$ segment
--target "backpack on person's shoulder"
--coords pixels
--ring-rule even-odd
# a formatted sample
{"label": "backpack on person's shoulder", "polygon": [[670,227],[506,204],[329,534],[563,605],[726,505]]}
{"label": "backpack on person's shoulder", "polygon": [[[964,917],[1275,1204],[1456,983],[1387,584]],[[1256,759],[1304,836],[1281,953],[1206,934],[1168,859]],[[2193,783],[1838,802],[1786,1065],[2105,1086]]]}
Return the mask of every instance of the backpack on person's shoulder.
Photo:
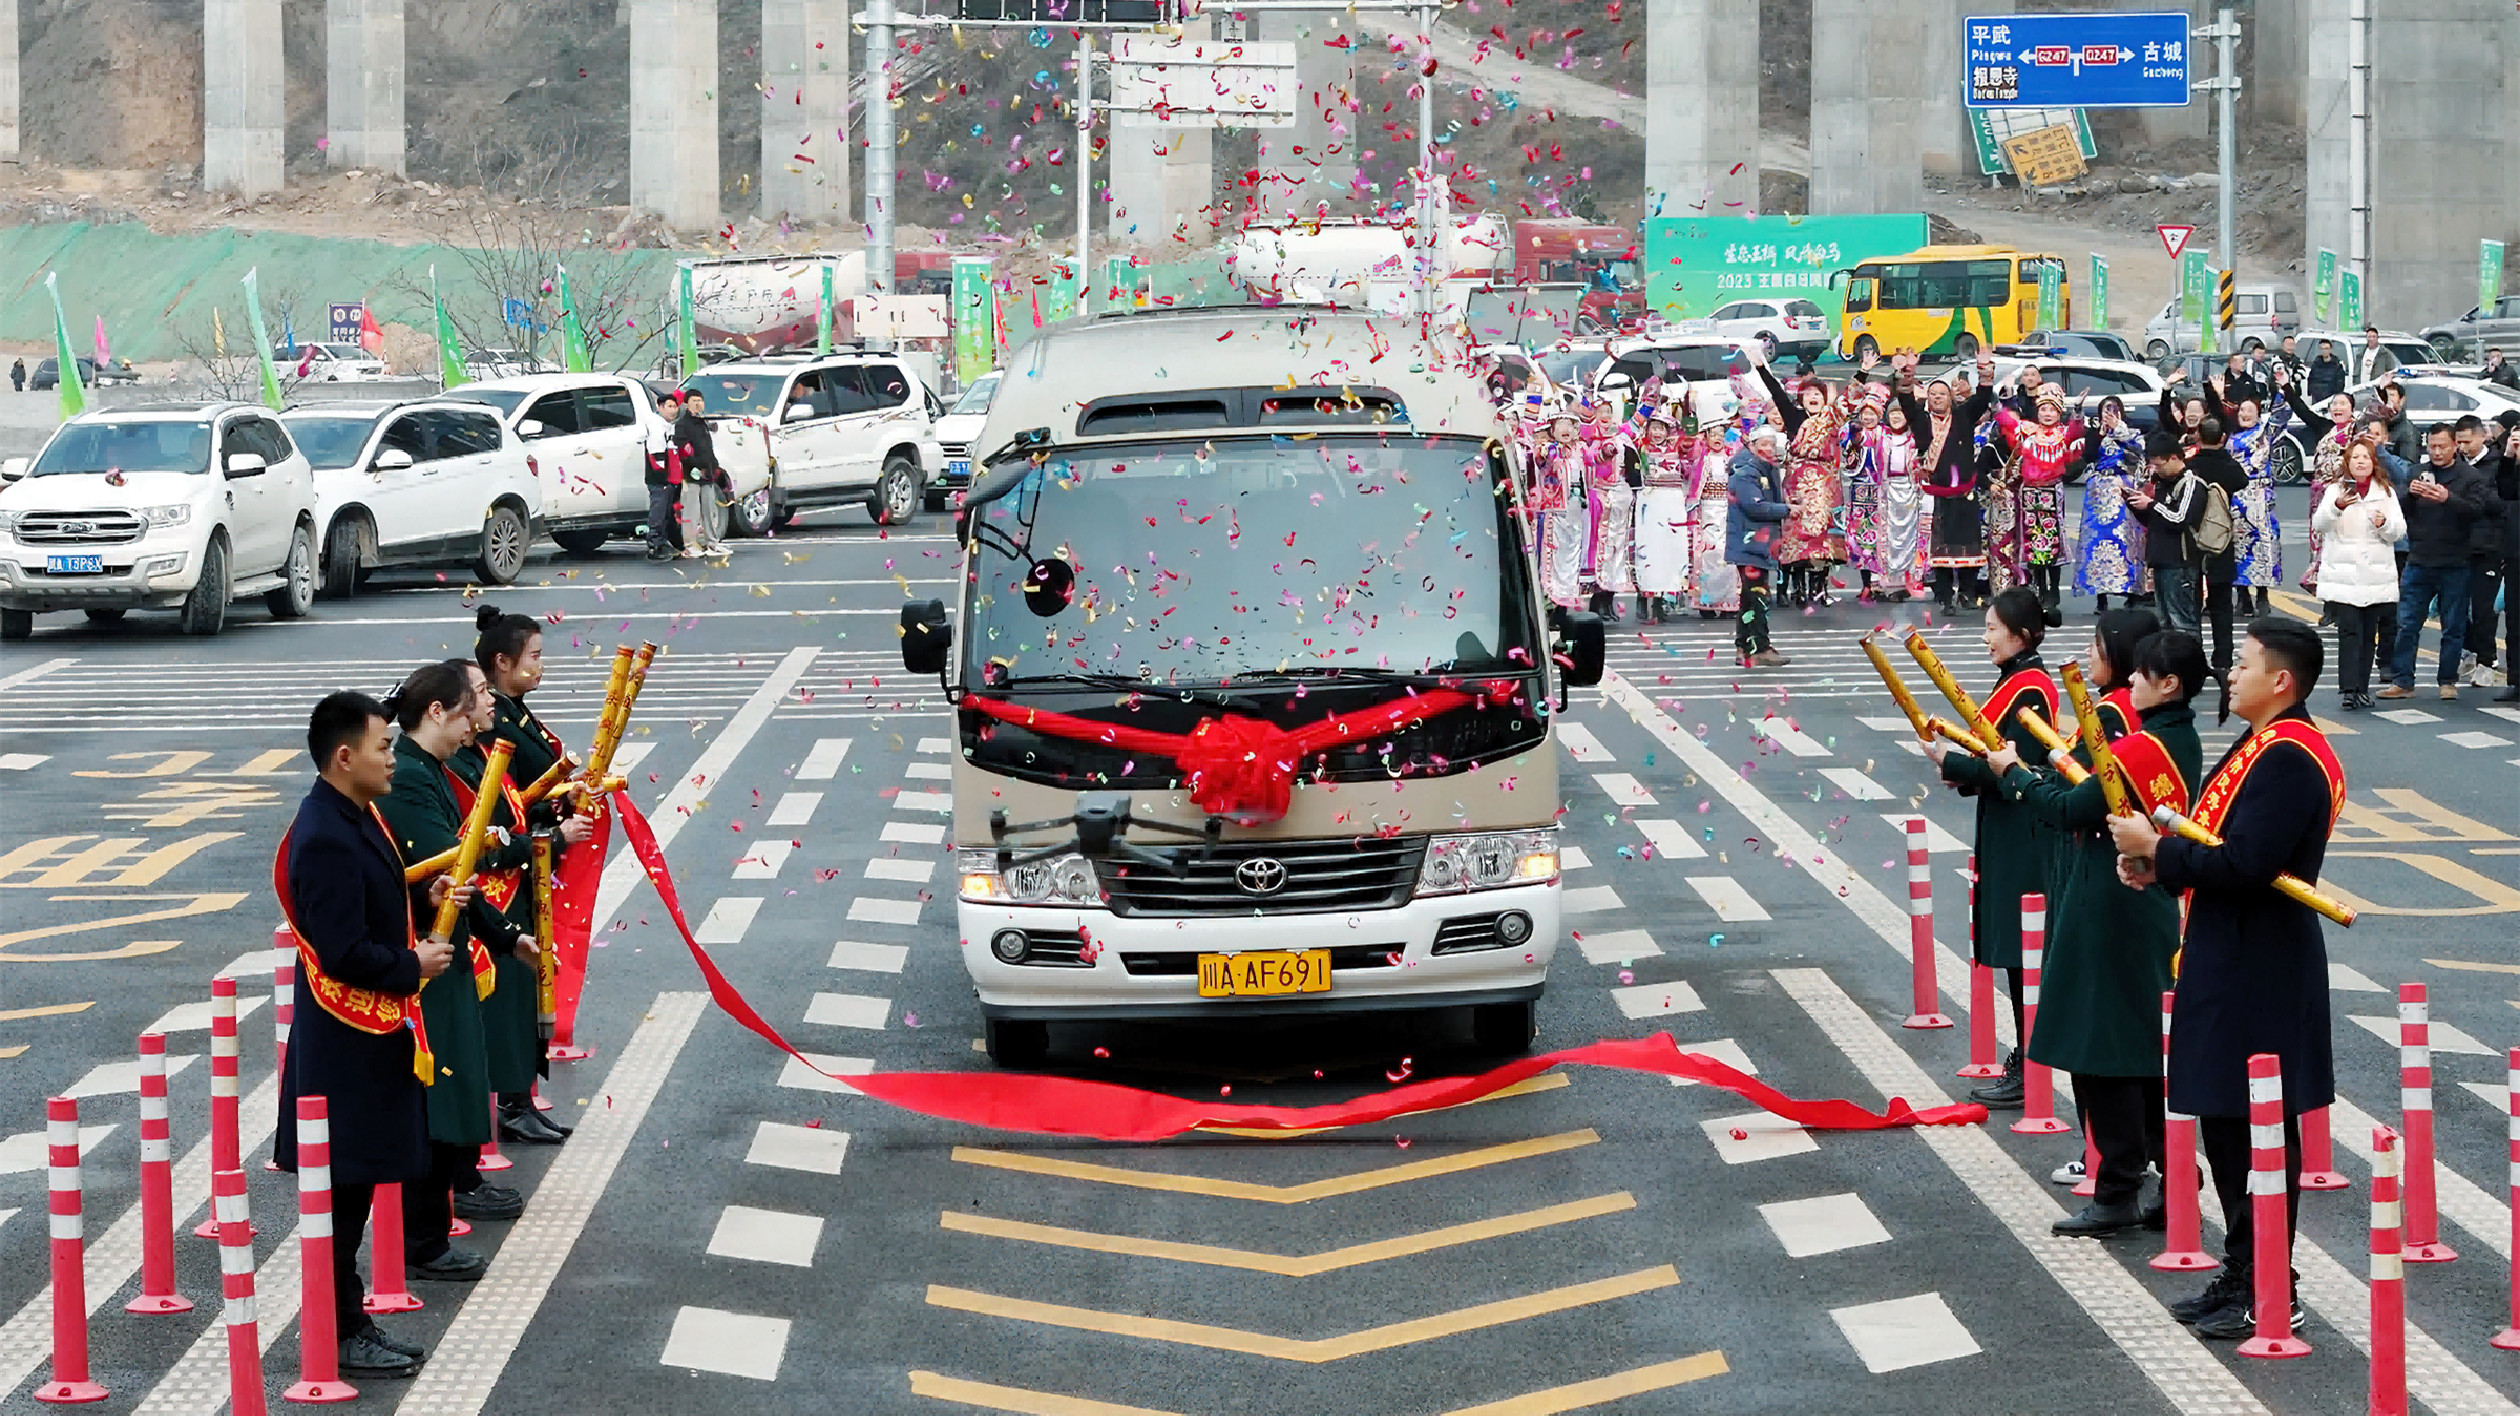
{"label": "backpack on person's shoulder", "polygon": [[2236,538],[2236,521],[2230,493],[2220,484],[2200,478],[2202,497],[2196,521],[2189,533],[2198,550],[2209,556],[2221,554],[2230,550]]}

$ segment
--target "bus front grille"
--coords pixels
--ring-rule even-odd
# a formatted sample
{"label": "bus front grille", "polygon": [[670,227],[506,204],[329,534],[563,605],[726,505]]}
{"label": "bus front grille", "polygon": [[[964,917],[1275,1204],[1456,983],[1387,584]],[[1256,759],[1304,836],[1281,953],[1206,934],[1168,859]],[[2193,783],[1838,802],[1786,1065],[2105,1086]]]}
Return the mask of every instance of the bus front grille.
{"label": "bus front grille", "polygon": [[1098,862],[1101,887],[1116,915],[1146,917],[1186,917],[1302,913],[1391,908],[1407,902],[1416,884],[1425,848],[1424,837],[1313,842],[1241,843],[1217,847],[1203,858],[1200,847],[1162,848],[1156,852],[1183,869],[1181,876],[1155,866],[1115,861]]}

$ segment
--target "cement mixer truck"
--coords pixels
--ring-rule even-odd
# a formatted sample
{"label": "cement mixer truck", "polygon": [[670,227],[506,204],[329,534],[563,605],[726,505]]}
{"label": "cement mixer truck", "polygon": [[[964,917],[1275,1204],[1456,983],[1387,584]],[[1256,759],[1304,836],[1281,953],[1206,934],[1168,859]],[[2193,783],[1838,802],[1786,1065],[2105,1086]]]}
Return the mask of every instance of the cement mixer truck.
{"label": "cement mixer truck", "polygon": [[[868,294],[863,251],[798,255],[742,256],[684,262],[692,274],[694,333],[704,352],[714,346],[731,355],[749,356],[809,347],[815,343],[825,266],[831,270],[832,297],[838,309],[832,340],[843,343],[853,337],[847,301]],[[940,246],[896,251],[892,294],[896,302],[906,299],[941,301],[950,288],[953,252]]]}
{"label": "cement mixer truck", "polygon": [[[1406,229],[1372,221],[1325,221],[1281,227],[1255,227],[1242,232],[1223,258],[1227,277],[1257,301],[1331,302],[1395,314],[1407,313],[1421,255]],[[1504,228],[1494,217],[1482,216],[1454,224],[1446,233],[1442,253],[1442,309],[1456,316],[1472,291],[1494,283],[1507,258]]]}

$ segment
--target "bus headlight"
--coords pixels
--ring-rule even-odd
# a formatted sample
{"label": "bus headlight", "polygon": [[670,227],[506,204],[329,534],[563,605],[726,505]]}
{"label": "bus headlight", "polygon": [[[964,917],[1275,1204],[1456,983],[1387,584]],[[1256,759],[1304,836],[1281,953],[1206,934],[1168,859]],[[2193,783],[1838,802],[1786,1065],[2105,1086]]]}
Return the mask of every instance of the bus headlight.
{"label": "bus headlight", "polygon": [[1099,882],[1090,861],[1075,853],[1015,864],[1002,872],[998,869],[996,852],[988,849],[967,849],[958,853],[961,898],[968,900],[1033,905],[1098,906],[1102,903]]}
{"label": "bus headlight", "polygon": [[1556,830],[1537,830],[1431,837],[1415,893],[1422,897],[1553,881],[1559,876]]}

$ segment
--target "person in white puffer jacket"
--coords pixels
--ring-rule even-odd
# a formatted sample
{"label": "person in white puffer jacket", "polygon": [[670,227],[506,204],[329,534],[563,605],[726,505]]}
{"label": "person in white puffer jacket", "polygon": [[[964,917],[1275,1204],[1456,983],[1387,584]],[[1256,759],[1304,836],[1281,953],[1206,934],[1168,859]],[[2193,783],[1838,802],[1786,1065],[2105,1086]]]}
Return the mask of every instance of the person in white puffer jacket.
{"label": "person in white puffer jacket", "polygon": [[2377,455],[2367,438],[2358,438],[2347,446],[2340,477],[2322,487],[2310,522],[2322,541],[2316,590],[2337,630],[2340,704],[2346,711],[2373,707],[2376,701],[2368,690],[2381,624],[2395,615],[2400,579],[2393,547],[2406,531],[2405,517],[2389,478],[2380,472]]}

